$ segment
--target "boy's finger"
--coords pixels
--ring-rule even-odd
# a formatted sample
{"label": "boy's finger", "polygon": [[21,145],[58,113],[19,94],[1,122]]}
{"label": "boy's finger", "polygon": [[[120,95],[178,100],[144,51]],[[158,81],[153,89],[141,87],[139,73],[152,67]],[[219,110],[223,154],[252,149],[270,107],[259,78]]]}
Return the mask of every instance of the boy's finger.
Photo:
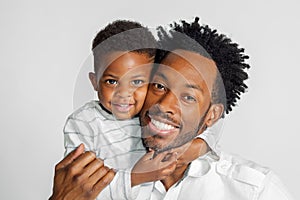
{"label": "boy's finger", "polygon": [[165,156],[162,161],[163,162],[172,162],[177,161],[178,153],[176,152],[172,152],[174,153],[170,153]]}
{"label": "boy's finger", "polygon": [[80,144],[77,148],[70,153],[61,161],[57,164],[55,169],[58,170],[65,167],[71,163],[83,153],[84,153],[84,145],[82,144]]}
{"label": "boy's finger", "polygon": [[173,173],[177,166],[176,162],[174,162],[176,161],[172,162],[168,165],[162,169],[161,174],[162,172],[162,176],[167,176]]}
{"label": "boy's finger", "polygon": [[167,176],[168,176],[173,173],[177,166],[177,152],[175,152],[167,154],[161,162],[162,164],[160,165],[160,169],[161,179],[163,179]]}
{"label": "boy's finger", "polygon": [[170,151],[165,151],[163,152],[162,152],[156,155],[154,159],[157,160],[159,160],[160,162],[164,162],[162,161],[166,158],[164,157],[168,157],[168,154],[170,154]]}
{"label": "boy's finger", "polygon": [[153,159],[153,156],[155,152],[153,151],[149,151],[151,152],[148,152],[144,155],[143,160],[149,160]]}
{"label": "boy's finger", "polygon": [[174,151],[178,152],[179,155],[181,155],[186,151],[187,151],[190,146],[192,143],[192,142],[193,141],[189,142],[186,144],[181,146],[174,149]]}

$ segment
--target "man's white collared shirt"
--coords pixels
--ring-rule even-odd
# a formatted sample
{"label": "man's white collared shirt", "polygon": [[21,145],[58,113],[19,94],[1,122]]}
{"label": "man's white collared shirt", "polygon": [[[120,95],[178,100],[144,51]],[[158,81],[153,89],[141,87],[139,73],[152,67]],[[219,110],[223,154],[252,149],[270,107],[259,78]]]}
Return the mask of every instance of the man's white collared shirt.
{"label": "man's white collared shirt", "polygon": [[211,152],[197,159],[191,163],[183,178],[166,191],[163,185],[159,180],[154,183],[145,183],[132,189],[137,196],[132,199],[142,200],[196,200],[291,200],[292,198],[277,176],[268,168],[262,167],[250,161],[231,155],[221,152],[219,156]]}

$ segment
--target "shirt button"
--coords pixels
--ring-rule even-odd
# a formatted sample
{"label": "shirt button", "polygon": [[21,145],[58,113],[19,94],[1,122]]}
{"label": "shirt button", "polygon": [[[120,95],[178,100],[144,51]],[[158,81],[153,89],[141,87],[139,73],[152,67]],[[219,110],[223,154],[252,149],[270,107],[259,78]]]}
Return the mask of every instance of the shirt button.
{"label": "shirt button", "polygon": [[220,162],[217,168],[219,172],[219,173],[226,174],[229,169],[231,165],[231,163],[225,160],[224,160]]}
{"label": "shirt button", "polygon": [[221,168],[224,170],[225,170],[229,167],[225,164],[221,164]]}

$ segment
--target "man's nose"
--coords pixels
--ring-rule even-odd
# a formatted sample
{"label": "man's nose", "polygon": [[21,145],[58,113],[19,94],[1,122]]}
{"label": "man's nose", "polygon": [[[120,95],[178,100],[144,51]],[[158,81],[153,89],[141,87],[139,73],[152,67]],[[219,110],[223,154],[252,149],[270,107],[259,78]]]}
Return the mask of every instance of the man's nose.
{"label": "man's nose", "polygon": [[169,91],[159,100],[158,104],[162,112],[171,114],[175,114],[180,112],[179,100],[177,95],[170,91]]}

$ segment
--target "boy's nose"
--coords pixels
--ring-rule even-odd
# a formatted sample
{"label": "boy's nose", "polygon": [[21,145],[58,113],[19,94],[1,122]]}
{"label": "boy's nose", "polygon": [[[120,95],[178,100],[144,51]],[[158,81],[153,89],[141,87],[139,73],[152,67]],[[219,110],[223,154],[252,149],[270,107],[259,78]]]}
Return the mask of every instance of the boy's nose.
{"label": "boy's nose", "polygon": [[128,86],[121,86],[121,85],[117,87],[115,93],[116,96],[120,98],[126,98],[131,97],[133,92],[131,88]]}

